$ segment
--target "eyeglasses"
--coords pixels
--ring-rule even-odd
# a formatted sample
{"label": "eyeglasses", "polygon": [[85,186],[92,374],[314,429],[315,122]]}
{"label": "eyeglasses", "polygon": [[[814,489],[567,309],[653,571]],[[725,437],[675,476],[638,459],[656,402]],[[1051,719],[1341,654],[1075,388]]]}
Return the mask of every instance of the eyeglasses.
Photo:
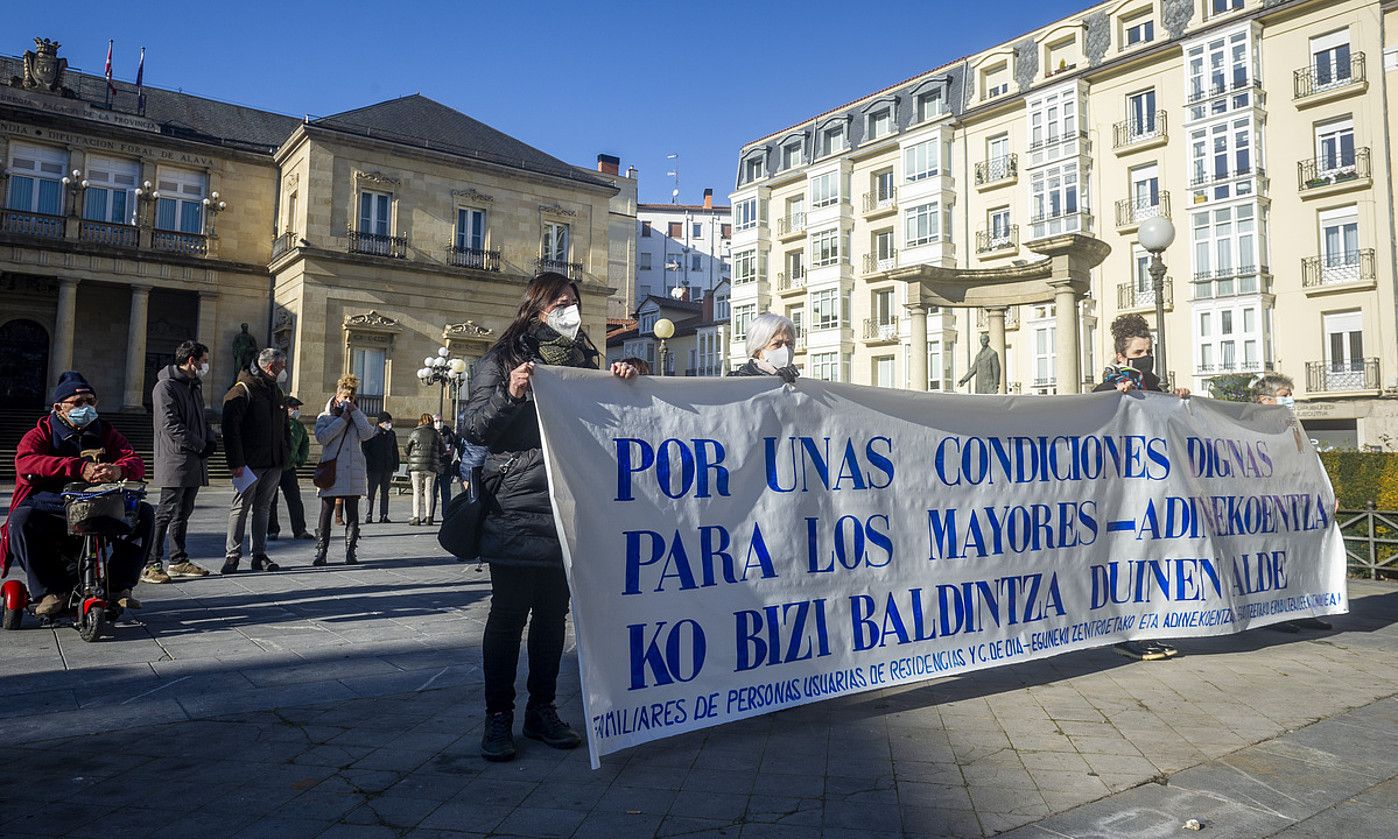
{"label": "eyeglasses", "polygon": [[75,407],[84,405],[95,406],[97,402],[95,395],[89,395],[85,396],[76,396],[64,401],[62,404],[69,405]]}

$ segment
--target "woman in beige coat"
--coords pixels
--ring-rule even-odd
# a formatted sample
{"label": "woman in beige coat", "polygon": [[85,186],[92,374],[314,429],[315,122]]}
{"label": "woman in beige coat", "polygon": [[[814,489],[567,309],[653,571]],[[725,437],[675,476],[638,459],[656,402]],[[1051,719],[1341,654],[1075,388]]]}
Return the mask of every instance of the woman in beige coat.
{"label": "woman in beige coat", "polygon": [[357,543],[360,535],[359,498],[367,494],[367,467],[361,444],[374,434],[374,426],[354,402],[359,379],[351,374],[339,379],[336,395],[328,401],[316,420],[314,434],[322,448],[321,462],[335,460],[335,480],[332,486],[318,490],[321,503],[314,565],[325,565],[336,499],[344,499],[346,532],[345,538],[346,564],[355,564]]}

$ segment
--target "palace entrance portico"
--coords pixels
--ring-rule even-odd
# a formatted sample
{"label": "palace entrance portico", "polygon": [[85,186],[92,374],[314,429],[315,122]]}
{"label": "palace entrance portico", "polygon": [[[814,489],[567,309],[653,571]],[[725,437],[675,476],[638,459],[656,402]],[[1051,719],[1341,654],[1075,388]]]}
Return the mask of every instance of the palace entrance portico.
{"label": "palace entrance portico", "polygon": [[[1005,317],[1009,306],[1055,304],[1055,340],[1056,378],[1059,394],[1079,392],[1082,370],[1079,334],[1079,302],[1090,289],[1090,271],[1104,261],[1112,248],[1104,241],[1078,234],[1067,234],[1029,242],[1027,248],[1045,258],[1029,264],[983,269],[951,268],[923,264],[895,268],[870,276],[868,281],[889,280],[907,282],[906,306],[911,322],[910,380],[914,389],[927,390],[928,354],[927,307],[934,306],[986,309],[990,346],[1003,361],[1006,352]],[[1006,393],[1006,378],[1000,376],[999,393]]]}

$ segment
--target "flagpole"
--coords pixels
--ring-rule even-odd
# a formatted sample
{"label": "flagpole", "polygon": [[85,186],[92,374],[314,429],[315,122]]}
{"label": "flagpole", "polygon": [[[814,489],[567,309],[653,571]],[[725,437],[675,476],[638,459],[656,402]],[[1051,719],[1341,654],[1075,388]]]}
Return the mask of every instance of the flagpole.
{"label": "flagpole", "polygon": [[145,96],[143,88],[143,75],[145,47],[141,47],[140,52],[140,57],[138,63],[138,70],[136,78],[136,85],[138,101],[138,113],[144,116],[145,110]]}
{"label": "flagpole", "polygon": [[106,106],[109,110],[112,105],[113,79],[112,70],[112,60],[114,39],[109,39],[109,46],[105,64],[106,96]]}

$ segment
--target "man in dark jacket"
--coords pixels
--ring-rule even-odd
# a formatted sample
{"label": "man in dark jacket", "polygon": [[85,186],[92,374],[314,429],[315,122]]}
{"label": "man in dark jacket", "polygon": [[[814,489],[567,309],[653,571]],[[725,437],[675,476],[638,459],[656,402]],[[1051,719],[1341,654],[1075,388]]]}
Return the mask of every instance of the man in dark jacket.
{"label": "man in dark jacket", "polygon": [[294,396],[288,395],[285,400],[290,429],[291,445],[291,461],[281,473],[278,492],[274,493],[269,512],[268,539],[277,539],[280,532],[277,509],[279,496],[286,501],[294,538],[300,540],[311,540],[316,538],[307,531],[304,507],[301,497],[297,472],[307,462],[309,455],[309,434],[300,419],[300,408],[304,403]]}
{"label": "man in dark jacket", "polygon": [[451,499],[453,482],[458,480],[458,455],[457,436],[450,425],[445,424],[440,415],[434,415],[434,428],[438,431],[441,447],[438,471],[435,481],[435,489],[444,512]]}
{"label": "man in dark jacket", "polygon": [[365,524],[372,523],[375,497],[379,497],[379,522],[388,523],[389,488],[392,476],[400,466],[400,453],[390,414],[381,410],[377,416],[377,425],[374,435],[361,444],[365,458],[368,481],[368,502],[366,507]]}
{"label": "man in dark jacket", "polygon": [[[12,558],[27,571],[30,595],[38,601],[35,612],[39,617],[52,617],[63,611],[72,582],[64,557],[76,555],[81,538],[69,536],[61,493],[69,482],[101,483],[145,479],[146,465],[122,434],[97,416],[97,392],[80,373],[71,370],[62,374],[53,394],[51,411],[20,439],[15,455],[16,481],[7,519],[0,529],[0,576],[7,572]],[[109,588],[122,608],[140,608],[130,591],[137,583],[152,535],[154,516],[149,504],[142,503],[136,526],[131,534],[111,540],[112,555],[108,564]]]}
{"label": "man in dark jacket", "polygon": [[239,571],[248,516],[251,510],[252,551],[252,570],[276,571],[280,567],[266,556],[266,539],[270,506],[284,469],[291,460],[290,430],[283,394],[278,384],[286,379],[286,360],[283,351],[266,347],[258,356],[253,368],[241,371],[224,399],[222,426],[227,462],[236,486],[250,477],[255,481],[237,492],[231,505],[226,540],[225,561],[220,573],[229,574]]}
{"label": "man in dark jacket", "polygon": [[[209,371],[209,351],[207,345],[187,339],[176,350],[175,363],[162,369],[152,392],[155,456],[154,482],[162,488],[155,516],[155,530],[147,563],[141,577],[142,582],[157,584],[170,582],[172,577],[204,577],[209,572],[188,559],[186,544],[188,523],[199,489],[207,484],[207,459],[214,449],[214,434],[205,412],[202,381]],[[167,532],[173,544],[168,568],[161,567]]]}

